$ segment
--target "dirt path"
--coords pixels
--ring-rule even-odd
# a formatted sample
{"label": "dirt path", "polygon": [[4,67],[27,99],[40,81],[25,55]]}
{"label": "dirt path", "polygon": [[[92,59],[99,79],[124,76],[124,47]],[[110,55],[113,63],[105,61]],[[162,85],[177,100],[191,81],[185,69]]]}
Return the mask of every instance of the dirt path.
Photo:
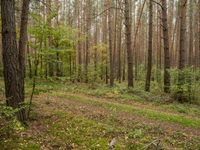
{"label": "dirt path", "polygon": [[[143,103],[131,100],[116,99],[112,98],[99,97],[88,95],[81,93],[67,93],[69,95],[80,96],[80,97],[93,99],[99,101],[110,102],[116,104],[121,104],[130,105],[134,107],[143,109],[152,111],[151,110],[160,112],[169,114],[174,115],[182,116],[193,119],[199,119],[200,117],[200,116],[196,116],[189,114],[187,114],[187,115],[183,113],[177,112],[167,109],[163,109],[162,107],[158,106],[157,106],[154,104],[147,102]],[[66,94],[66,92],[64,93]]]}
{"label": "dirt path", "polygon": [[[60,111],[65,111],[69,112],[78,116],[83,116],[88,118],[91,119],[103,122],[108,119],[113,112],[111,110],[101,107],[96,106],[92,104],[84,103],[75,100],[71,100],[68,98],[56,96],[51,96],[47,94],[43,94],[38,96],[35,99],[36,105],[37,103],[37,108],[38,112],[43,112],[43,115],[50,116],[53,112]],[[133,124],[137,123],[141,123],[148,126],[160,128],[166,132],[171,135],[172,134],[177,131],[180,131],[187,135],[188,138],[191,138],[195,136],[199,137],[200,135],[200,129],[193,128],[187,127],[174,123],[157,120],[153,120],[145,117],[137,115],[137,114],[120,111],[117,111],[115,115],[116,115],[116,121],[117,121],[119,125],[126,126],[130,126]],[[88,95],[70,93],[66,93],[66,96],[81,96],[81,97],[93,99],[100,102],[111,102],[115,103],[119,101],[102,98],[87,96]],[[133,106],[135,107],[143,109],[150,109],[149,107],[147,108],[143,105],[138,103],[138,104]]]}

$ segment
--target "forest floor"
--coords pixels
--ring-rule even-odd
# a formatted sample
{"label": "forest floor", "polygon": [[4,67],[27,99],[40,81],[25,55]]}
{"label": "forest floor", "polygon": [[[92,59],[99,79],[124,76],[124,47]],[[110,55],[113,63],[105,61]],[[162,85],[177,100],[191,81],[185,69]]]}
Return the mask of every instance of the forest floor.
{"label": "forest floor", "polygon": [[[102,150],[106,150],[110,141],[114,138],[116,139],[116,150],[140,150],[153,141],[163,148],[171,150],[173,149],[200,150],[200,110],[198,105],[187,104],[169,103],[170,99],[166,96],[159,97],[133,90],[126,90],[126,88],[110,88],[106,86],[101,86],[81,84],[65,84],[41,82],[37,84],[35,95],[33,100],[34,102],[29,123],[29,127],[19,132],[19,137],[6,140],[3,145],[3,149],[31,149],[35,150],[39,149],[54,150],[59,149],[68,150],[72,149],[79,150],[97,149]],[[31,86],[27,85],[27,96],[31,90]],[[161,102],[157,101],[160,99],[166,99]],[[154,149],[152,145],[148,149]]]}

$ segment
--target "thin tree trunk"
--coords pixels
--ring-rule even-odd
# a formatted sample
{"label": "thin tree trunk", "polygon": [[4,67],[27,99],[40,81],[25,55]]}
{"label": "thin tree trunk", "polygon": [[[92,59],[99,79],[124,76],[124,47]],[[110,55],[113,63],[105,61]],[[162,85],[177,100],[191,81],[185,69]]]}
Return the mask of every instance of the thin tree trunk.
{"label": "thin tree trunk", "polygon": [[109,48],[110,62],[110,85],[111,87],[114,86],[114,75],[113,60],[113,55],[112,40],[112,31],[111,16],[111,8],[110,10],[111,4],[110,5],[111,1],[112,0],[108,0],[107,2],[108,14],[108,21],[109,35]]}
{"label": "thin tree trunk", "polygon": [[146,91],[150,91],[150,84],[151,78],[152,62],[152,38],[153,22],[153,6],[152,2],[153,4],[152,0],[148,0],[150,1],[149,6],[149,30],[148,45],[148,58],[147,71],[146,78],[145,89]]}
{"label": "thin tree trunk", "polygon": [[189,54],[188,63],[190,67],[191,67],[193,63],[191,62],[193,62],[192,58],[193,54],[193,0],[190,0],[190,10],[189,13],[190,11],[189,15],[190,17],[189,21],[190,19],[189,24]]}
{"label": "thin tree trunk", "polygon": [[90,43],[89,39],[90,41],[90,30],[89,32],[90,28],[90,19],[91,15],[90,17],[91,1],[89,0],[87,0],[86,7],[86,51],[85,66],[85,81],[87,84],[88,80],[88,72],[89,58],[90,53],[89,51]]}
{"label": "thin tree trunk", "polygon": [[165,93],[169,93],[170,91],[170,75],[169,71],[170,67],[170,58],[169,54],[170,56],[169,47],[169,35],[168,30],[167,13],[167,5],[166,0],[161,0],[162,4],[162,16],[163,32],[164,48],[164,91]]}
{"label": "thin tree trunk", "polygon": [[78,81],[80,82],[81,81],[82,67],[82,53],[81,42],[80,41],[82,29],[81,26],[81,20],[80,16],[81,18],[80,13],[81,15],[82,2],[79,1],[81,0],[78,0],[78,30],[79,28],[78,35],[78,39],[79,37],[78,44]]}
{"label": "thin tree trunk", "polygon": [[118,79],[120,83],[121,81],[121,67],[122,69],[121,62],[121,49],[122,35],[121,36],[122,32],[122,15],[120,12],[119,16],[118,25],[118,40],[117,44],[118,54]]}
{"label": "thin tree trunk", "polygon": [[183,71],[183,70],[185,67],[185,54],[186,50],[185,46],[186,38],[186,8],[187,0],[180,0],[180,35],[179,48],[180,46],[179,51],[179,63],[178,67],[179,71],[178,80],[179,91],[178,96],[178,101],[182,102],[183,100],[184,102],[183,91],[183,87],[182,87],[185,81],[185,77]]}
{"label": "thin tree trunk", "polygon": [[131,18],[130,20],[131,14],[130,16],[131,12],[129,0],[125,0],[125,20],[126,40],[127,55],[128,71],[128,87],[133,87],[133,62],[132,47],[131,32]]}
{"label": "thin tree trunk", "polygon": [[[51,17],[51,10],[52,0],[47,0],[47,19],[48,17],[47,22],[49,29],[51,29],[52,25],[52,21],[50,15]],[[52,54],[50,54],[49,57],[49,75],[51,78],[54,74],[54,69],[53,71],[54,68],[52,60],[53,58]],[[52,38],[50,35],[48,38],[48,45],[50,49],[52,46]]]}

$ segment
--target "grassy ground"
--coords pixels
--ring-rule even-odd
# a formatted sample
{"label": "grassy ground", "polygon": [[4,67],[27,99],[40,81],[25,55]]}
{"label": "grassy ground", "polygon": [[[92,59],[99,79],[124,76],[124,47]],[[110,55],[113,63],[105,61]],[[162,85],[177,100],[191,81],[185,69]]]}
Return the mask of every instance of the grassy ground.
{"label": "grassy ground", "polygon": [[[40,81],[37,85],[34,99],[34,103],[28,128],[23,128],[17,131],[17,133],[0,141],[0,147],[3,149],[22,149],[33,150],[46,149],[50,150],[59,149],[69,149],[86,150],[90,149],[95,150],[97,149],[104,150],[108,149],[108,143],[115,137],[117,141],[116,146],[116,150],[139,150],[149,143],[155,140],[160,143],[160,147],[171,150],[174,149],[187,149],[196,150],[200,149],[200,110],[198,105],[171,103],[171,99],[166,95],[161,95],[159,91],[155,89],[150,93],[143,92],[141,89],[127,89],[125,85],[121,84],[113,88],[108,87],[104,85],[93,85],[64,83],[46,82]],[[27,84],[26,93],[28,97],[31,91],[31,85]],[[148,149],[156,149],[151,147]]]}

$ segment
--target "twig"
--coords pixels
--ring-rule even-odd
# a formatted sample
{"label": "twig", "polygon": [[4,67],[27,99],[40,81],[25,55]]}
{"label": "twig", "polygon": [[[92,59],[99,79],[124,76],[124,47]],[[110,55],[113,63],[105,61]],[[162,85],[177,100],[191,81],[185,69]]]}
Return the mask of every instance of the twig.
{"label": "twig", "polygon": [[109,150],[114,150],[114,149],[116,142],[116,138],[113,138],[109,145]]}
{"label": "twig", "polygon": [[145,150],[150,146],[153,144],[156,146],[158,146],[160,142],[160,141],[161,140],[158,139],[154,140],[150,143],[146,145],[142,148],[139,150]]}

